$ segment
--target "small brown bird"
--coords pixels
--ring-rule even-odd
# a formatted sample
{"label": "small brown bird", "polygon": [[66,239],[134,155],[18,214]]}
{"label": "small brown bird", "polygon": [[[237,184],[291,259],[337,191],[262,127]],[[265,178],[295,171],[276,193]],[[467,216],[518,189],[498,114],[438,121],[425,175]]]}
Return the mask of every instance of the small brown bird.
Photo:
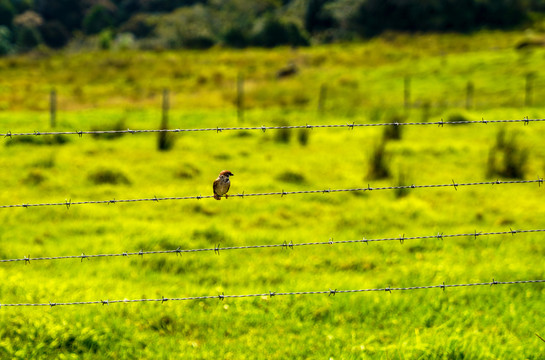
{"label": "small brown bird", "polygon": [[234,174],[227,170],[222,170],[224,171],[221,171],[217,179],[214,181],[213,186],[214,198],[219,201],[224,194],[226,198],[228,197],[227,193],[230,187],[230,183],[229,176],[233,176]]}

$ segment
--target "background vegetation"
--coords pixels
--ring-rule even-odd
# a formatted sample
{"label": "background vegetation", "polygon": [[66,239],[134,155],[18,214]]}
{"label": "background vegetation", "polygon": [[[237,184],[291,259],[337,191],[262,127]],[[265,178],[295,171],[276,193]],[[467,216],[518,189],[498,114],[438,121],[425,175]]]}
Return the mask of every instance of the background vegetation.
{"label": "background vegetation", "polygon": [[148,0],[0,0],[0,55],[15,52],[24,52],[39,47],[61,48],[68,45],[75,49],[103,47],[142,48],[147,49],[208,48],[217,44],[237,48],[250,46],[271,47],[282,45],[302,46],[365,37],[372,37],[388,31],[427,32],[431,31],[450,32],[472,32],[485,29],[511,29],[532,24],[542,27],[545,8],[545,0],[437,0],[417,1],[395,0],[183,0],[176,1]]}

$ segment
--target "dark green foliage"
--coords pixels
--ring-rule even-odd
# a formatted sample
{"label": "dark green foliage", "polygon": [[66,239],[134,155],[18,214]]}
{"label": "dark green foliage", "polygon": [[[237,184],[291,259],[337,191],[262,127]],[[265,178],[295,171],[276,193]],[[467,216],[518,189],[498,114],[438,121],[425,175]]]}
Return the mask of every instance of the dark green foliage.
{"label": "dark green foliage", "polygon": [[39,32],[37,28],[24,26],[16,27],[16,44],[19,49],[26,51],[35,47],[41,43],[41,37]]}
{"label": "dark green foliage", "polygon": [[12,26],[13,18],[15,17],[16,11],[15,7],[13,6],[9,0],[0,0],[0,26],[4,26],[8,27],[8,28]]}
{"label": "dark green foliage", "polygon": [[141,1],[141,0],[137,2],[139,7],[137,10],[147,12],[169,12],[181,7],[194,5],[199,3],[203,4],[207,3],[207,0],[149,0]]}
{"label": "dark green foliage", "polygon": [[361,3],[355,13],[351,18],[351,26],[364,36],[375,36],[387,30],[408,31],[414,32],[419,31],[454,31],[465,32],[484,28],[509,28],[520,24],[527,20],[527,9],[525,0],[436,0],[416,1],[394,0],[368,0]]}
{"label": "dark green foliage", "polygon": [[40,14],[46,21],[51,20],[56,20],[62,23],[67,30],[70,31],[77,29],[81,29],[82,23],[85,14],[84,1],[64,0],[34,0],[34,10]]}
{"label": "dark green foliage", "polygon": [[66,45],[69,41],[70,35],[62,23],[56,20],[45,22],[40,28],[40,32],[43,39],[44,43],[52,48],[61,48]]}
{"label": "dark green foliage", "polygon": [[96,34],[107,28],[111,27],[113,24],[113,17],[109,10],[105,7],[101,5],[96,5],[91,8],[83,20],[83,29],[86,34]]}
{"label": "dark green foliage", "polygon": [[335,26],[336,25],[336,21],[333,14],[324,6],[335,1],[331,0],[308,0],[307,6],[304,17],[304,24],[305,30],[309,33],[313,33],[317,31],[322,31]]}
{"label": "dark green foliage", "polygon": [[[309,0],[298,2],[294,0],[219,1],[201,0],[106,0],[102,1],[62,0],[0,0],[0,24],[12,29],[16,17],[29,10],[36,12],[44,20],[44,28],[40,30],[46,44],[54,48],[63,47],[67,42],[67,38],[81,31],[90,36],[109,28],[115,33],[130,32],[138,39],[147,39],[137,44],[142,47],[177,48],[183,47],[201,49],[206,49],[221,41],[225,45],[238,48],[249,46],[275,47],[281,45],[304,46],[309,45],[309,35],[317,42],[328,42],[340,39],[353,39],[357,34],[369,37],[388,31],[428,32],[432,31],[469,32],[485,28],[504,29],[524,25],[532,21],[538,21],[545,10],[544,2],[540,0]],[[26,44],[40,44],[30,31],[24,30],[21,36]],[[188,19],[184,12],[191,13],[192,9],[197,9],[206,16]],[[182,24],[191,23],[189,30],[179,26],[161,25],[171,23],[174,18]],[[164,26],[162,33],[156,30]],[[173,18],[167,19],[173,13]]]}
{"label": "dark green foliage", "polygon": [[155,22],[151,18],[151,17],[145,14],[137,14],[133,16],[119,28],[119,32],[128,32],[133,34],[137,38],[144,38],[151,35],[156,26]]}
{"label": "dark green foliage", "polygon": [[245,31],[241,28],[237,27],[234,27],[227,30],[227,31],[223,36],[223,40],[225,44],[231,47],[236,48],[243,48],[248,46],[249,40],[247,36]]}
{"label": "dark green foliage", "polygon": [[98,42],[100,49],[107,50],[111,48],[114,39],[113,38],[113,34],[111,30],[110,29],[106,29],[101,32],[98,37]]}
{"label": "dark green foliage", "polygon": [[4,26],[0,26],[0,56],[3,55],[9,54],[13,49],[13,45],[11,42],[11,32],[8,28]]}
{"label": "dark green foliage", "polygon": [[276,17],[271,16],[267,16],[262,23],[253,36],[252,41],[253,45],[267,47],[271,48],[277,46],[283,45],[302,46],[310,45],[308,39],[304,36],[302,32],[296,24],[292,22],[285,21]]}
{"label": "dark green foliage", "polygon": [[99,169],[87,175],[89,180],[96,185],[106,184],[115,185],[126,185],[130,184],[130,181],[125,174],[118,170],[112,169]]}

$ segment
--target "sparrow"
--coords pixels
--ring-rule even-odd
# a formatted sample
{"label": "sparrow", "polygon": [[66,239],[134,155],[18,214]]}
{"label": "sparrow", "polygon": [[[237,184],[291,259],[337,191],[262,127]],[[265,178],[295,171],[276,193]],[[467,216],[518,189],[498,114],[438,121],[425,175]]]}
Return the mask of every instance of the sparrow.
{"label": "sparrow", "polygon": [[222,170],[224,171],[221,171],[218,177],[213,183],[213,186],[214,198],[219,201],[224,194],[226,198],[228,197],[227,193],[230,187],[230,183],[229,176],[233,176],[234,174],[227,170]]}

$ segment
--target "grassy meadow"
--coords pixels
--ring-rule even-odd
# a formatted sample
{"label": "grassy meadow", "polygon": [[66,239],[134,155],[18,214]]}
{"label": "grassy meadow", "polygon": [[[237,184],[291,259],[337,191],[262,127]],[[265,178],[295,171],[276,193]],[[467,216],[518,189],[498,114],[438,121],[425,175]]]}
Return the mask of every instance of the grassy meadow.
{"label": "grassy meadow", "polygon": [[[32,53],[25,56],[0,58],[0,133],[49,131],[49,91],[55,87],[58,99],[57,130],[152,129],[160,125],[162,89],[170,88],[169,128],[362,123],[418,121],[543,118],[545,103],[544,49],[514,50],[521,33],[481,33],[473,35],[387,35],[365,43],[299,48],[161,52]],[[327,295],[310,295],[78,306],[0,307],[0,358],[119,359],[224,358],[415,359],[539,359],[545,355],[545,320],[543,283],[425,290]],[[234,172],[230,194],[325,189],[483,181],[510,178],[490,170],[490,153],[495,153],[496,168],[501,168],[511,142],[523,179],[536,179],[545,175],[545,123],[401,126],[401,138],[384,140],[387,127],[178,133],[171,136],[172,149],[158,152],[156,134],[109,136],[17,137],[0,139],[0,205],[51,202],[210,195],[212,182],[223,168]],[[520,184],[409,190],[405,192],[384,191],[149,202],[0,209],[0,259],[200,248],[366,239],[545,228],[544,185]],[[104,258],[0,263],[0,304],[62,302],[180,297],[377,288],[545,279],[543,235],[538,233],[369,243],[242,250]],[[384,142],[384,164],[390,176],[378,180],[371,163],[375,149]],[[236,92],[238,74],[244,75],[244,121],[237,121]],[[300,70],[295,76],[276,80],[276,72],[292,61]],[[526,74],[534,74],[531,106],[526,106]],[[410,77],[410,108],[404,109],[404,78]],[[323,83],[326,89],[322,112],[318,111],[318,94]],[[475,86],[470,108],[466,108],[468,81]]]}

